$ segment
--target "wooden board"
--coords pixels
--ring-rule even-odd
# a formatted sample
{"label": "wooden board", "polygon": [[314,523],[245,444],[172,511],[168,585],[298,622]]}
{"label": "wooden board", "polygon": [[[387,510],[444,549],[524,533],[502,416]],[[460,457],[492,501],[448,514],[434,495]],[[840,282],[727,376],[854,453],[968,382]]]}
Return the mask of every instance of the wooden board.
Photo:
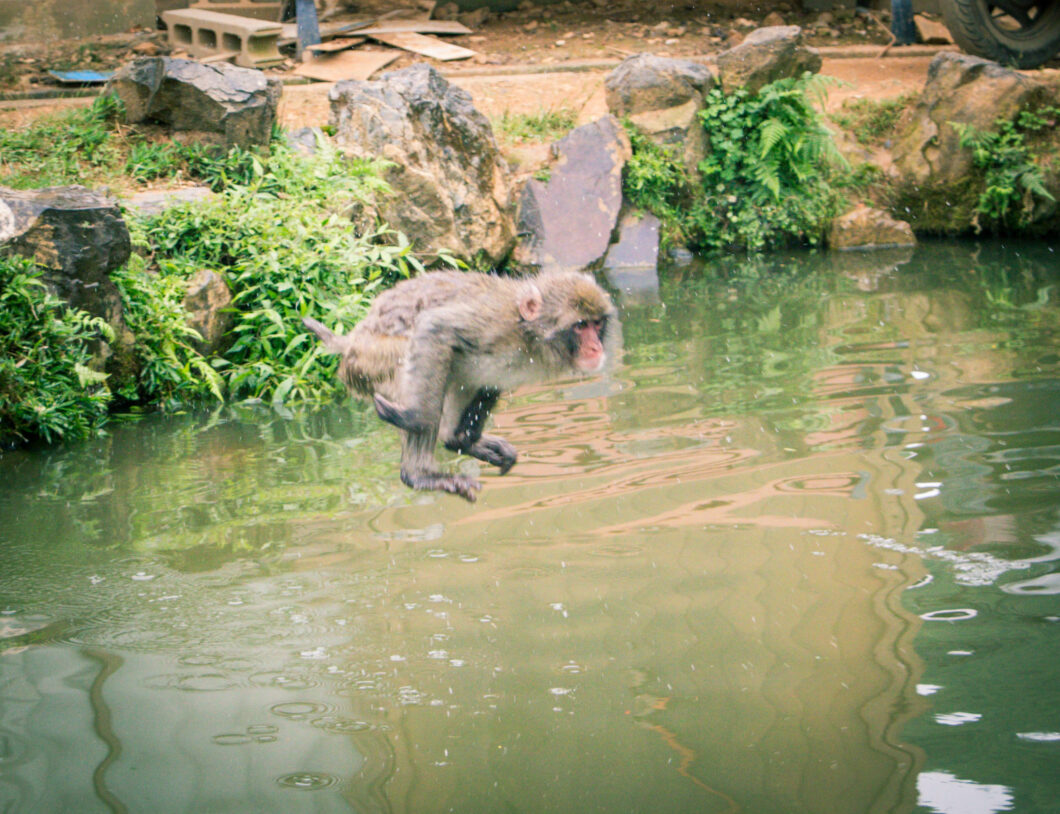
{"label": "wooden board", "polygon": [[[319,27],[321,38],[344,36],[370,24],[372,21],[360,21],[349,23],[322,23]],[[277,44],[281,46],[292,44],[297,41],[297,25],[293,23],[282,23],[282,32]]]}
{"label": "wooden board", "polygon": [[400,52],[396,50],[374,51],[356,51],[346,50],[327,54],[312,54],[307,51],[308,60],[295,68],[293,72],[301,76],[328,82],[336,82],[348,79],[366,80],[378,70],[398,58]]}
{"label": "wooden board", "polygon": [[345,38],[339,38],[313,45],[307,46],[306,50],[316,53],[342,51],[364,42],[364,38],[360,37],[349,37]]}
{"label": "wooden board", "polygon": [[445,61],[469,58],[476,55],[475,51],[446,42],[440,39],[413,32],[401,32],[388,34],[368,34],[374,39],[389,45],[439,60]]}
{"label": "wooden board", "polygon": [[399,19],[376,24],[356,30],[358,35],[369,35],[414,32],[428,34],[468,34],[473,33],[471,29],[457,21],[431,20],[404,20]]}

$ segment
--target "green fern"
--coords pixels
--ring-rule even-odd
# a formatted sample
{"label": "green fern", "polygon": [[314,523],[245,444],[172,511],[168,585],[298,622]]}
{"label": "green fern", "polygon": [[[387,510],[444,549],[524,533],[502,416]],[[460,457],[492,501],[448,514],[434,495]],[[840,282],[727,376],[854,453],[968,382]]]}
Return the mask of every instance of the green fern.
{"label": "green fern", "polygon": [[1003,229],[1027,226],[1032,219],[1037,199],[1055,200],[1044,184],[1044,175],[1027,141],[1028,136],[1053,127],[1060,112],[1060,108],[1048,107],[1037,111],[1021,111],[1014,120],[998,119],[993,131],[981,131],[965,123],[950,122],[957,132],[960,146],[971,150],[974,165],[983,171],[984,185],[977,204],[977,210],[987,225]]}
{"label": "green fern", "polygon": [[790,127],[778,118],[774,116],[764,122],[759,132],[760,152],[760,158],[764,159],[779,145],[787,138],[790,132]]}

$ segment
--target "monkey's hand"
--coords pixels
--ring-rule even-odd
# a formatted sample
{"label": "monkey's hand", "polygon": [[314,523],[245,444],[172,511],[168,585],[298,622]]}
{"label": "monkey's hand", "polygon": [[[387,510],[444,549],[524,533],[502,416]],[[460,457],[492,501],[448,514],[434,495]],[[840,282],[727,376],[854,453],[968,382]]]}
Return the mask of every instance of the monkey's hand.
{"label": "monkey's hand", "polygon": [[512,444],[500,437],[489,435],[482,435],[479,440],[466,449],[467,453],[478,459],[499,467],[499,474],[503,475],[507,473],[517,461],[517,453]]}

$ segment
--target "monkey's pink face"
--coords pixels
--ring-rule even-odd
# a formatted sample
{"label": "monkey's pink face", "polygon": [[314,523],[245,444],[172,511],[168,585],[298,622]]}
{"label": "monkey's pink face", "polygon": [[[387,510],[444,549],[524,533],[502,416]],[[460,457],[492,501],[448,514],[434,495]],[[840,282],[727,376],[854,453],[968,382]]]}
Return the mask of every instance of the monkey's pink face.
{"label": "monkey's pink face", "polygon": [[574,362],[577,369],[583,372],[590,373],[599,371],[604,365],[606,358],[601,336],[604,325],[604,320],[581,320],[572,327],[577,339],[577,350]]}

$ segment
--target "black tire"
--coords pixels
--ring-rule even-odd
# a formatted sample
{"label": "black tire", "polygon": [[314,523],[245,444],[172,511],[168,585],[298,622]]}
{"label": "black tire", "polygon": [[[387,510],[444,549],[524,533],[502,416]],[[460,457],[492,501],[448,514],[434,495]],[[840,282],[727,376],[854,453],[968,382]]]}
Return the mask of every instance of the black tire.
{"label": "black tire", "polygon": [[941,0],[940,4],[944,21],[954,40],[965,51],[997,62],[1003,65],[1024,69],[1037,67],[1060,52],[1060,0]]}

